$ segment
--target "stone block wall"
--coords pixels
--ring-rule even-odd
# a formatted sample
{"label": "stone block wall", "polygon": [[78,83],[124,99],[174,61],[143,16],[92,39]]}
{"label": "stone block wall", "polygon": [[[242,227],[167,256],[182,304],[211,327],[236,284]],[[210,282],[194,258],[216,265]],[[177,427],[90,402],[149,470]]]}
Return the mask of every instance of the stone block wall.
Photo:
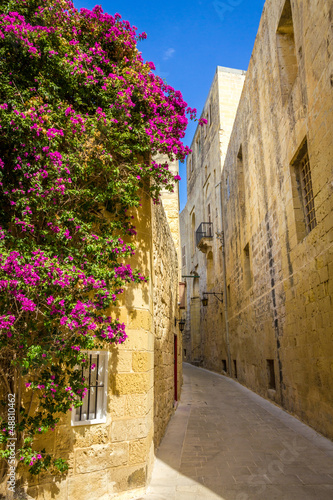
{"label": "stone block wall", "polygon": [[[315,2],[267,0],[262,17],[229,145],[222,176],[225,228],[229,323],[233,376],[263,396],[271,398],[327,436],[333,438],[333,305],[332,301],[333,229],[333,165],[332,35],[331,28],[332,4],[323,0]],[[316,221],[311,231],[306,229],[301,190],[303,186],[297,158],[305,151],[305,140],[308,152]],[[288,58],[281,59],[281,37],[288,37]],[[230,196],[227,191],[227,179],[230,186]]]}
{"label": "stone block wall", "polygon": [[[181,245],[185,252],[183,273],[199,276],[188,279],[187,322],[184,338],[186,360],[218,372],[227,373],[260,394],[275,401],[328,437],[333,438],[333,266],[333,78],[332,34],[333,4],[324,0],[267,0],[264,9],[237,111],[237,99],[233,100],[232,94],[235,90],[235,76],[223,74],[223,80],[214,79],[202,116],[214,115],[209,129],[204,132],[197,130],[191,147],[193,152],[188,162],[188,202],[181,215]],[[223,256],[221,242],[216,236],[204,242],[200,253],[193,243],[193,235],[201,221],[207,220],[207,203],[214,207],[214,232],[223,225],[224,232],[226,275],[223,274]],[[208,187],[217,164],[216,153],[219,147],[222,174],[213,184],[222,186],[221,198]],[[223,305],[210,295],[207,308],[197,303],[205,291],[225,292]],[[220,123],[219,142],[215,139],[214,123]],[[308,202],[314,218],[310,224],[305,206]],[[219,205],[222,200],[222,220]]]}
{"label": "stone block wall", "polygon": [[[216,236],[216,232],[221,230],[220,190],[221,172],[245,76],[245,71],[218,66],[201,116],[209,122],[203,127],[198,126],[191,145],[192,153],[187,160],[187,180],[188,194],[187,203],[180,217],[182,256],[182,275],[193,276],[185,279],[187,295],[186,323],[183,338],[184,360],[197,364],[210,363],[209,367],[218,365],[220,371],[222,366],[221,355],[221,343],[223,339],[221,331],[221,315],[223,315],[223,305],[214,296],[209,296],[208,307],[203,307],[201,301],[204,291],[222,293],[223,288],[220,277],[222,273],[221,242]],[[205,240],[205,248],[201,252],[196,243],[196,231],[202,222],[212,222],[211,237]]]}
{"label": "stone block wall", "polygon": [[[153,255],[154,281],[154,372],[155,376],[154,391],[154,438],[155,446],[158,446],[164,434],[166,426],[173,411],[175,398],[175,382],[177,385],[177,394],[179,398],[181,388],[182,338],[179,333],[178,322],[175,326],[175,319],[178,319],[178,284],[179,280],[178,267],[178,257],[169,227],[165,222],[165,212],[162,204],[154,207],[152,224],[153,228],[153,240],[154,244]],[[175,355],[177,359],[178,373],[176,383],[174,374],[174,359]],[[174,341],[177,336],[177,345]],[[173,352],[176,347],[177,353]]]}
{"label": "stone block wall", "polygon": [[[174,336],[176,329],[174,322],[178,309],[178,257],[167,217],[162,205],[154,206],[151,200],[142,195],[142,209],[135,214],[137,251],[130,262],[133,268],[139,268],[143,274],[150,278],[147,284],[127,286],[117,308],[111,308],[110,313],[126,324],[128,337],[123,345],[109,347],[107,402],[106,423],[71,426],[71,414],[63,416],[55,431],[42,436],[36,444],[45,446],[47,452],[54,452],[56,456],[66,458],[70,465],[68,473],[62,477],[54,477],[49,474],[42,474],[37,477],[25,476],[19,479],[28,495],[36,500],[83,500],[130,499],[143,493],[149,481],[154,458],[154,441],[157,446],[162,437],[169,419],[173,412],[174,394]],[[181,344],[179,344],[178,363],[178,394],[180,394],[181,374]],[[178,204],[178,190],[174,196],[174,204]]]}

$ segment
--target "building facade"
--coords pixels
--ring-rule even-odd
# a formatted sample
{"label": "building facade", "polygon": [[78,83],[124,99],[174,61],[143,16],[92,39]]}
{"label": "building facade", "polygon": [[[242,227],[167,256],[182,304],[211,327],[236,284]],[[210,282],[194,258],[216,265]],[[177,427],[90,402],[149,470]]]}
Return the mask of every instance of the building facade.
{"label": "building facade", "polygon": [[[211,245],[214,262],[214,275],[225,295],[218,328],[210,322],[212,317],[216,323],[216,305],[209,296],[208,307],[200,306],[201,365],[219,372],[224,371],[264,397],[270,398],[326,436],[333,438],[333,163],[333,125],[332,72],[333,66],[331,21],[333,17],[333,4],[327,1],[305,2],[301,0],[267,0],[265,5],[228,146],[221,177],[221,191],[223,245],[219,254],[217,237],[203,239],[197,248]],[[184,214],[181,218],[183,235],[190,226],[190,218]],[[198,275],[210,274],[208,258],[198,270]],[[217,264],[220,254],[225,264],[225,272]],[[191,198],[191,188],[189,184],[187,207]]]}
{"label": "building facade", "polygon": [[[201,116],[207,120],[207,124],[202,127],[198,126],[191,147],[192,152],[187,159],[187,186],[188,196],[187,203],[180,216],[182,255],[182,272],[183,280],[186,284],[186,310],[184,314],[186,320],[183,338],[184,360],[202,365],[205,355],[204,350],[213,338],[217,344],[210,355],[212,359],[216,357],[214,364],[208,365],[205,361],[205,366],[213,368],[220,362],[222,345],[221,326],[221,315],[223,315],[222,293],[221,279],[223,264],[220,241],[216,236],[216,232],[221,230],[221,220],[220,185],[222,169],[245,77],[245,71],[218,66]],[[200,301],[204,292],[216,292],[216,296],[209,295],[209,306],[213,315],[208,316]],[[204,235],[208,236],[202,239],[202,244],[199,249],[197,238]]]}
{"label": "building facade", "polygon": [[[84,406],[68,415],[64,415],[53,433],[49,432],[35,441],[37,446],[68,460],[69,473],[61,477],[48,474],[28,476],[17,468],[17,492],[21,484],[28,497],[37,500],[80,500],[85,499],[96,500],[136,498],[145,491],[151,475],[154,458],[154,449],[159,445],[180,394],[182,378],[182,340],[175,319],[179,318],[178,294],[179,280],[179,257],[177,251],[179,244],[179,203],[177,186],[173,194],[162,194],[162,204],[154,205],[152,200],[143,194],[141,209],[135,213],[136,237],[136,252],[130,263],[135,268],[139,268],[149,279],[148,283],[127,287],[117,308],[112,308],[111,313],[125,323],[128,339],[121,345],[113,346],[107,351],[90,351],[90,365],[95,363],[96,367],[91,373],[91,385],[99,385],[84,400]],[[9,499],[5,481],[1,486],[0,497]],[[170,165],[174,173],[178,173],[178,161]]]}

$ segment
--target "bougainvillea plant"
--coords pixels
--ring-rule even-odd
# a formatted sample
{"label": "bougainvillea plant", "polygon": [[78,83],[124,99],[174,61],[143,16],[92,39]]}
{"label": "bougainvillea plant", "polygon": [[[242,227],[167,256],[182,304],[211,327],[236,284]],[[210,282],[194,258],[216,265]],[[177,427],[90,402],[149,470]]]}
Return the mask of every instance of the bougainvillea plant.
{"label": "bougainvillea plant", "polygon": [[61,414],[82,404],[81,397],[88,390],[81,369],[87,362],[85,352],[94,348],[124,342],[126,338],[125,326],[111,312],[127,283],[138,283],[147,279],[125,262],[136,251],[130,239],[135,233],[130,209],[140,206],[140,195],[145,189],[155,201],[162,189],[172,190],[179,177],[171,175],[167,162],[160,164],[153,160],[155,154],[162,153],[166,158],[184,160],[189,151],[182,142],[187,124],[186,113],[195,118],[195,110],[188,108],[181,95],[153,73],[154,65],[143,61],[136,43],[147,35],[141,34],[118,14],[111,16],[98,7],[78,11],[68,0],[12,0],[0,6],[0,324],[0,384],[16,404],[15,429],[6,416],[7,397],[2,409],[0,436],[3,458],[9,458],[8,441],[15,431],[17,438],[17,460],[35,474],[48,468],[66,471],[66,462],[34,448],[33,437],[54,429]]}

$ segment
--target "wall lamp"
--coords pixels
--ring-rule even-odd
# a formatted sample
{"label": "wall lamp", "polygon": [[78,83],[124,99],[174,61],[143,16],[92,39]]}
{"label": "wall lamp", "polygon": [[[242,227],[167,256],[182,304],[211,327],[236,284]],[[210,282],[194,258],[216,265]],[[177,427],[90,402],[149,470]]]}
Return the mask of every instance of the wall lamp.
{"label": "wall lamp", "polygon": [[175,317],[175,326],[176,326],[178,321],[179,325],[179,329],[181,333],[182,332],[184,331],[185,323],[185,319],[181,319],[177,320]]}
{"label": "wall lamp", "polygon": [[[208,304],[208,295],[213,295],[222,303],[223,303],[223,293],[211,292],[203,292],[203,296],[202,301],[203,306],[206,307]],[[222,296],[221,298],[218,297],[219,295]]]}

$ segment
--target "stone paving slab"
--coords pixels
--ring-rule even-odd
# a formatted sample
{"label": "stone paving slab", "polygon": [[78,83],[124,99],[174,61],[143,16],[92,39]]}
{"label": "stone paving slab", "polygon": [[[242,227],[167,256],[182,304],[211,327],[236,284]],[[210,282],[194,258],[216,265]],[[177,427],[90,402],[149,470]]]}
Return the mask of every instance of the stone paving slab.
{"label": "stone paving slab", "polygon": [[171,420],[156,456],[151,482],[146,494],[136,500],[333,500],[333,443],[278,407],[229,378],[183,363],[184,384],[180,404]]}

